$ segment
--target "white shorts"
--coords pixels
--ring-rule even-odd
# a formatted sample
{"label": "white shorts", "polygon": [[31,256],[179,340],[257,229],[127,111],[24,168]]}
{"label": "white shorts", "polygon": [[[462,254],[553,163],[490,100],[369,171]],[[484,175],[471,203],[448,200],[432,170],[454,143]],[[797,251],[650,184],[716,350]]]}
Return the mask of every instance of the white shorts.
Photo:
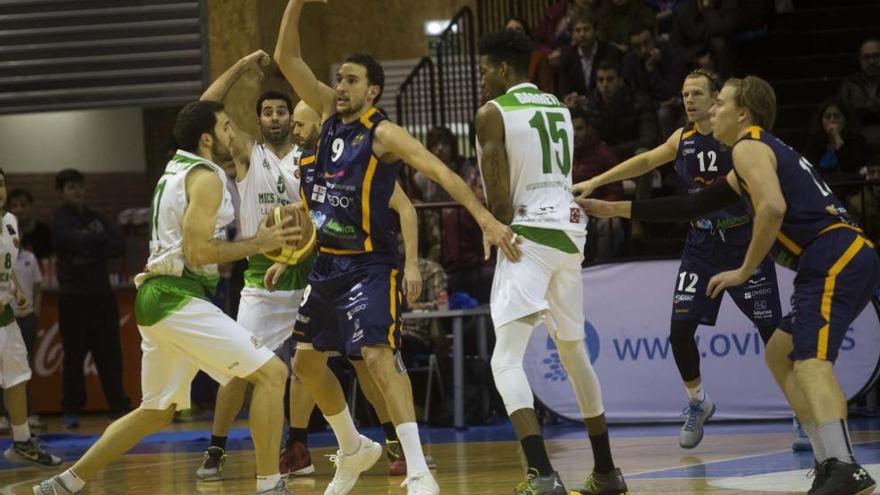
{"label": "white shorts", "polygon": [[264,289],[247,287],[242,290],[237,318],[239,324],[250,331],[271,350],[277,350],[292,334],[293,328],[304,290],[270,292]]}
{"label": "white shorts", "polygon": [[521,237],[519,246],[523,255],[520,261],[513,263],[498,253],[490,300],[491,316],[496,329],[505,324],[536,313],[547,317],[548,330],[554,338],[568,341],[584,339],[583,285],[581,271],[582,253],[566,253]]}
{"label": "white shorts", "polygon": [[252,374],[274,357],[273,353],[248,331],[208,301],[193,298],[180,309],[170,314],[152,326],[139,326],[142,339],[142,408],[163,410],[175,403],[178,410],[190,408],[190,384],[200,368],[223,386],[234,377],[244,378]]}
{"label": "white shorts", "polygon": [[17,323],[13,320],[10,324],[0,327],[0,388],[7,389],[26,381],[31,378],[31,370],[29,366],[27,350]]}

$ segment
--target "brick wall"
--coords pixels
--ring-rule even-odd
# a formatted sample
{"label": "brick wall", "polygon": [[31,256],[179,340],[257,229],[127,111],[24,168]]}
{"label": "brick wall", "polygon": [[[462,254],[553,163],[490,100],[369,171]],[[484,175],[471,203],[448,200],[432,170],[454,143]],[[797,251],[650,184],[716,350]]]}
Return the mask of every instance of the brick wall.
{"label": "brick wall", "polygon": [[[155,181],[144,174],[120,173],[86,173],[86,203],[102,213],[115,222],[119,211],[127,208],[140,207],[148,207]],[[11,174],[6,178],[7,189],[22,188],[27,190],[34,196],[34,212],[37,218],[49,222],[53,212],[60,204],[59,195],[55,189],[54,174]]]}

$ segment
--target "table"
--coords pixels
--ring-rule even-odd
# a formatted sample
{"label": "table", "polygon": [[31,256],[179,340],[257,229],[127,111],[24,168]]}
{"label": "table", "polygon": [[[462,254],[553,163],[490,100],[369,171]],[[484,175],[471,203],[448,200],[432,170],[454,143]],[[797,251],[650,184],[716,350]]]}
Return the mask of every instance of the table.
{"label": "table", "polygon": [[[464,365],[463,320],[467,317],[476,317],[478,321],[477,327],[478,335],[478,351],[481,359],[488,362],[489,356],[486,329],[486,323],[490,314],[489,306],[480,306],[475,308],[463,309],[449,309],[425,311],[417,311],[402,313],[401,318],[405,320],[426,319],[436,319],[451,318],[453,330],[453,389],[454,411],[454,426],[461,429],[466,426],[464,422]],[[483,393],[488,397],[488,390]]]}

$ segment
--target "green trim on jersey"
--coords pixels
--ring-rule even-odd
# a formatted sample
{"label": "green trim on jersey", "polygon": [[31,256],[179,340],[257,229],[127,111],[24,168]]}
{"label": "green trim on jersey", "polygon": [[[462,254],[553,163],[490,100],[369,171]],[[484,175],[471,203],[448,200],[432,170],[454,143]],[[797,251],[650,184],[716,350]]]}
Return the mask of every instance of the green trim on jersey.
{"label": "green trim on jersey", "polygon": [[[304,260],[294,265],[290,265],[281,278],[276,286],[276,290],[288,291],[304,289],[308,284],[307,278],[317,256],[317,250],[316,250]],[[248,258],[248,267],[244,273],[245,287],[265,289],[263,281],[265,274],[274,262],[262,254],[257,254]]]}
{"label": "green trim on jersey", "polygon": [[578,247],[564,231],[555,229],[547,229],[516,224],[511,226],[512,231],[531,241],[556,249],[569,254],[575,254],[581,252]]}
{"label": "green trim on jersey", "polygon": [[0,326],[7,326],[15,321],[15,316],[11,305],[6,304],[3,310],[0,314]]}
{"label": "green trim on jersey", "polygon": [[565,106],[559,101],[557,97],[551,94],[542,92],[533,86],[526,86],[511,91],[492,100],[496,103],[504,110],[513,110],[536,107],[565,108]]}
{"label": "green trim on jersey", "polygon": [[141,326],[152,326],[181,308],[193,298],[209,300],[202,284],[195,278],[160,275],[146,280],[137,292],[135,304],[136,323]]}

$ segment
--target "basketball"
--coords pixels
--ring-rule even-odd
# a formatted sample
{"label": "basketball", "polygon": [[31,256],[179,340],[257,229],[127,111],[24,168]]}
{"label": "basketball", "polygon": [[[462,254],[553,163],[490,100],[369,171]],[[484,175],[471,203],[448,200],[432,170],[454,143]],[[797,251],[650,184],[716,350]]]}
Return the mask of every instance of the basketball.
{"label": "basketball", "polygon": [[303,231],[302,237],[298,243],[292,246],[265,253],[268,258],[274,261],[287,264],[296,264],[307,254],[312,250],[315,244],[315,231],[314,226],[307,213],[303,210],[299,204],[291,204],[277,207],[268,215],[267,222],[267,226],[272,226],[278,223],[284,223],[288,222],[293,226],[301,227]]}

